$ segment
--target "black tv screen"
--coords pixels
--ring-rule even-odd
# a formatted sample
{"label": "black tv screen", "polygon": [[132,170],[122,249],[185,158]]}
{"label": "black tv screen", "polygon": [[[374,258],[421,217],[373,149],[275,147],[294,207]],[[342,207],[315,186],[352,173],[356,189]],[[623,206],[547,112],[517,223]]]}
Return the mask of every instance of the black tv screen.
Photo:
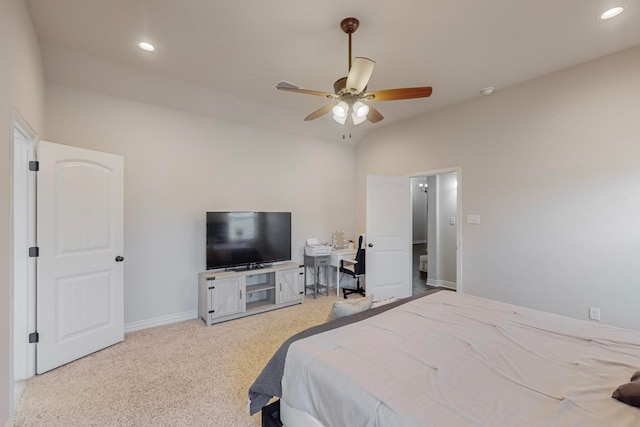
{"label": "black tv screen", "polygon": [[291,212],[207,212],[206,217],[206,268],[211,269],[256,266],[261,264],[282,261],[287,261],[291,259]]}

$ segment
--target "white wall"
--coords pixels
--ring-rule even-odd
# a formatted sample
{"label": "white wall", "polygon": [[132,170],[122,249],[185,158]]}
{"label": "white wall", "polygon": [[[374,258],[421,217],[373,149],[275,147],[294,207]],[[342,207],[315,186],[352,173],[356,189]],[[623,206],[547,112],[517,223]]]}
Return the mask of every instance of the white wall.
{"label": "white wall", "polygon": [[451,172],[434,175],[427,177],[429,190],[428,195],[429,210],[428,223],[429,234],[428,243],[428,279],[427,284],[435,286],[441,286],[456,289],[456,247],[457,243],[456,234],[457,225],[450,223],[450,217],[456,217],[457,203],[457,172]]}
{"label": "white wall", "polygon": [[[428,188],[429,190],[427,195],[429,208],[427,224],[428,230],[428,239],[427,243],[428,259],[427,269],[428,273],[427,277],[433,280],[436,276],[440,262],[439,263],[438,240],[438,213],[439,209],[438,200],[438,175],[432,175],[427,177]],[[436,285],[435,283],[431,283],[432,285]]]}
{"label": "white wall", "polygon": [[355,238],[354,216],[355,204],[351,191],[345,191],[354,180],[355,148],[345,144],[323,142],[230,123],[192,114],[54,84],[46,83],[46,132],[44,140],[119,154],[125,158],[125,324],[130,324],[173,315],[178,316],[194,313],[197,308],[197,273],[205,269],[205,211],[222,210],[292,211],[292,248],[294,260],[301,262],[304,238],[312,235],[328,242],[334,229],[344,230],[347,238]]}
{"label": "white wall", "polygon": [[451,217],[456,218],[457,202],[457,172],[437,174],[438,182],[437,188],[439,224],[438,237],[439,268],[435,279],[442,282],[443,285],[447,285],[455,287],[456,281],[456,224],[451,224]]}
{"label": "white wall", "polygon": [[[464,224],[462,234],[462,281],[465,292],[585,319],[590,305],[602,309],[602,322],[639,329],[640,273],[640,122],[640,46],[632,49],[559,72],[426,116],[380,129],[367,135],[357,148],[357,194],[363,194],[366,174],[400,175],[455,166],[461,166],[462,216],[480,214],[480,225]],[[364,225],[364,201],[362,195],[358,201],[358,226]]]}
{"label": "white wall", "polygon": [[16,110],[32,129],[39,133],[42,125],[44,84],[38,43],[26,8],[22,0],[5,0],[0,2],[0,193],[0,270],[0,425],[5,425],[12,411],[10,406],[12,385],[12,370],[11,317],[11,290],[12,286],[11,271],[12,254],[10,200],[12,164],[12,144],[13,132],[11,117],[12,107]]}

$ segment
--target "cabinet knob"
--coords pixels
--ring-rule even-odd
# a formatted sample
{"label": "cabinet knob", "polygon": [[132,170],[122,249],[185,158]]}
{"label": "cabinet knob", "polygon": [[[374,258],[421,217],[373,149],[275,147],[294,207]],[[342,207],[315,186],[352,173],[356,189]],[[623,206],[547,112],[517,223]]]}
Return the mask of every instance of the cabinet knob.
{"label": "cabinet knob", "polygon": [[115,259],[116,262],[120,262],[124,261],[124,257],[120,256],[116,256]]}
{"label": "cabinet knob", "polygon": [[374,244],[370,243],[369,242],[368,247],[373,247],[373,245]]}

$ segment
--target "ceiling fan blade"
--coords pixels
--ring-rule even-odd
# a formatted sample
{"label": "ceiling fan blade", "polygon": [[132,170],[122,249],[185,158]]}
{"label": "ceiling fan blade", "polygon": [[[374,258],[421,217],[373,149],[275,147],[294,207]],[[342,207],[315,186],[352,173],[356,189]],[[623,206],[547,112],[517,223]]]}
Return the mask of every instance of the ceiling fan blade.
{"label": "ceiling fan blade", "polygon": [[347,78],[346,87],[350,92],[357,94],[361,93],[365,89],[372,74],[375,65],[375,61],[362,57],[356,57],[350,70]]}
{"label": "ceiling fan blade", "polygon": [[416,98],[429,97],[432,93],[432,87],[416,87],[412,88],[407,88],[391,89],[368,92],[360,97],[369,101],[382,101],[399,100]]}
{"label": "ceiling fan blade", "polygon": [[280,90],[298,93],[307,94],[318,96],[320,96],[331,99],[335,99],[338,97],[334,94],[332,94],[327,92],[323,92],[311,90],[301,89],[279,88],[278,89]]}
{"label": "ceiling fan blade", "polygon": [[367,115],[367,120],[371,122],[372,123],[376,123],[383,119],[384,117],[377,109],[369,105],[369,111]]}
{"label": "ceiling fan blade", "polygon": [[320,117],[326,114],[331,111],[335,104],[336,103],[332,103],[322,107],[308,115],[304,120],[306,121],[310,121]]}
{"label": "ceiling fan blade", "polygon": [[301,88],[283,81],[282,81],[276,84],[275,88],[279,90],[300,93],[313,95],[320,96],[331,99],[336,99],[337,95],[326,92],[323,92],[312,90],[303,89]]}

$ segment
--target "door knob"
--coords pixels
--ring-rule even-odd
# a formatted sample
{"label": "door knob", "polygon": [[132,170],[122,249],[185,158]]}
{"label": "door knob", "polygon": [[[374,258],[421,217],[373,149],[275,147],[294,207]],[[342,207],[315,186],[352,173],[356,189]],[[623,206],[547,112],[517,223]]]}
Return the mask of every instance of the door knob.
{"label": "door knob", "polygon": [[374,244],[370,243],[369,242],[368,247],[373,247],[373,245]]}
{"label": "door knob", "polygon": [[115,260],[116,262],[120,262],[124,261],[124,257],[120,256],[116,256]]}

